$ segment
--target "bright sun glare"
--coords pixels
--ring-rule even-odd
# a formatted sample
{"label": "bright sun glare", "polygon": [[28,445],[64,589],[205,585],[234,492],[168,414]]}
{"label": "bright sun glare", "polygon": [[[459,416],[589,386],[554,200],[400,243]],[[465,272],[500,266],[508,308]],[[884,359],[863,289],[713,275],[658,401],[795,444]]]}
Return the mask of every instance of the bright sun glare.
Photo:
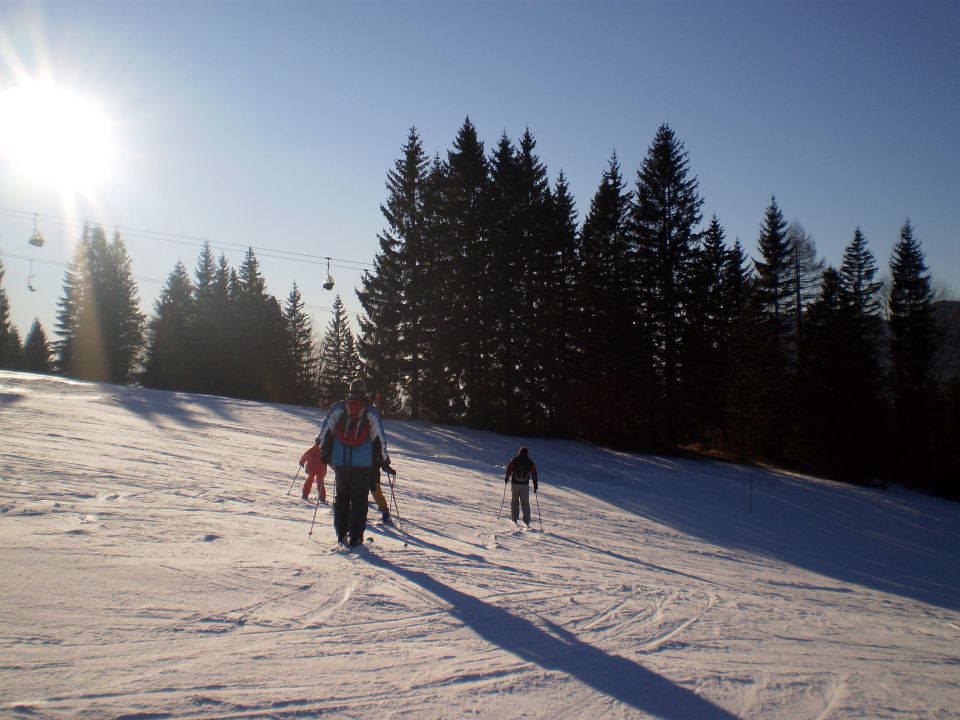
{"label": "bright sun glare", "polygon": [[0,156],[18,174],[35,182],[55,186],[63,192],[91,192],[110,175],[114,161],[115,149],[112,126],[107,117],[90,101],[49,85],[24,85],[0,93]]}

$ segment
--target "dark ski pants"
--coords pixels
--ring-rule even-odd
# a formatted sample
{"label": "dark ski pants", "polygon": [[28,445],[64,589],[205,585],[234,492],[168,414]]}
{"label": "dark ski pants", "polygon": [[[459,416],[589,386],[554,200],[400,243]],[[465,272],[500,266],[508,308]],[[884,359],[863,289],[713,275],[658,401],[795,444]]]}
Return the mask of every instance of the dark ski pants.
{"label": "dark ski pants", "polygon": [[367,518],[367,497],[370,490],[371,467],[335,467],[335,496],[333,506],[334,527],[338,539],[345,539],[352,544],[362,542]]}
{"label": "dark ski pants", "polygon": [[516,523],[519,517],[521,507],[523,514],[523,520],[525,524],[529,525],[531,520],[531,515],[529,499],[530,485],[513,482],[511,485],[511,518]]}

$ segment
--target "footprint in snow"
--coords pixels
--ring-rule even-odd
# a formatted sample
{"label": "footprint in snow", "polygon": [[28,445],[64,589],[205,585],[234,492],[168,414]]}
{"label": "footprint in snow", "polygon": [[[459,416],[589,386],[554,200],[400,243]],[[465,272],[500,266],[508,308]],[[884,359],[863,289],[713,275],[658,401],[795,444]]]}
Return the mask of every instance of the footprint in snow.
{"label": "footprint in snow", "polygon": [[215,534],[209,533],[211,534],[206,534],[203,538],[204,543],[205,542],[212,542],[216,540],[220,539],[221,536]]}

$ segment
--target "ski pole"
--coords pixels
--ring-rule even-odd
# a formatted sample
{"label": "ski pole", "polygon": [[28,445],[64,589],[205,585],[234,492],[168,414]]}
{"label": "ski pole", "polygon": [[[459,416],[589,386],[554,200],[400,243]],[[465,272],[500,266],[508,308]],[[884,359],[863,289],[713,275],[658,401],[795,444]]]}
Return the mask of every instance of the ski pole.
{"label": "ski pole", "polygon": [[537,505],[538,513],[538,518],[541,532],[543,532],[542,518],[540,510],[538,495],[537,491],[534,492]]}
{"label": "ski pole", "polygon": [[387,475],[390,486],[393,503],[396,514],[401,532],[403,532],[402,519],[400,515],[395,495],[394,488],[393,478],[395,475],[395,473],[389,473],[388,471]]}
{"label": "ski pole", "polygon": [[507,483],[504,483],[504,488],[503,495],[500,508],[498,512],[497,519],[500,519],[505,500],[505,498]]}
{"label": "ski pole", "polygon": [[299,473],[302,468],[303,467],[299,467],[297,473],[292,481],[289,489],[287,495],[289,495],[299,475]]}
{"label": "ski pole", "polygon": [[308,533],[308,537],[312,536],[312,532],[320,502],[319,492],[318,494],[315,509],[309,532]]}

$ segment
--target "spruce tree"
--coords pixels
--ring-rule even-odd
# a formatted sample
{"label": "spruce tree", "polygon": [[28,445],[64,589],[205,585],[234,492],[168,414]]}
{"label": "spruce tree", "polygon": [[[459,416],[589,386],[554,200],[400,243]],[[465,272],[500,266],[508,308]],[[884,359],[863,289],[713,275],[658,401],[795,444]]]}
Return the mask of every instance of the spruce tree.
{"label": "spruce tree", "polygon": [[891,385],[894,402],[895,464],[900,470],[907,471],[906,481],[925,479],[930,459],[928,449],[931,391],[931,367],[936,345],[936,332],[933,310],[933,296],[929,275],[919,243],[914,237],[912,226],[908,220],[902,227],[899,241],[894,247],[891,269],[892,277],[888,301],[891,359]]}
{"label": "spruce tree", "polygon": [[847,359],[852,350],[848,307],[845,302],[841,274],[831,266],[822,271],[819,295],[809,307],[805,331],[801,337],[800,354],[803,360],[797,367],[797,396],[794,422],[793,459],[818,472],[847,475],[851,472],[848,442],[860,428],[852,426],[855,396],[851,383],[852,378],[846,367]]}
{"label": "spruce tree", "polygon": [[46,334],[39,319],[35,319],[29,331],[24,344],[22,368],[27,371],[46,374],[51,373],[53,369],[51,349],[47,339]]}
{"label": "spruce tree", "polygon": [[372,383],[381,394],[381,401],[387,411],[398,411],[400,397],[407,397],[411,417],[419,418],[423,411],[423,394],[429,341],[424,321],[431,290],[425,276],[431,259],[424,210],[428,163],[416,128],[411,128],[401,156],[387,176],[388,199],[380,208],[388,225],[378,236],[380,248],[374,261],[374,271],[363,273],[362,288],[356,293],[366,315],[360,322],[361,335],[358,345]]}
{"label": "spruce tree", "polygon": [[701,244],[697,251],[697,260],[693,277],[693,298],[689,310],[690,333],[687,351],[688,362],[686,373],[688,379],[690,408],[689,429],[709,442],[717,442],[723,422],[724,397],[729,368],[727,333],[729,323],[724,295],[724,283],[728,257],[724,230],[715,214],[703,235]]}
{"label": "spruce tree", "polygon": [[3,264],[0,260],[0,369],[12,368],[16,366],[19,360],[21,352],[19,333],[10,321],[10,308],[7,295],[2,285],[4,273]]}
{"label": "spruce tree", "polygon": [[513,306],[512,314],[519,320],[514,338],[523,338],[524,350],[518,353],[514,342],[509,350],[517,367],[515,379],[521,405],[517,428],[534,428],[542,431],[546,422],[542,410],[543,397],[547,392],[547,367],[552,362],[547,356],[550,346],[549,338],[556,332],[548,313],[559,278],[556,269],[557,255],[550,246],[552,227],[550,213],[551,198],[546,168],[535,151],[536,141],[528,128],[520,139],[517,150],[518,194],[518,241],[512,253],[519,263],[516,274],[511,276],[515,281],[508,295]]}
{"label": "spruce tree", "polygon": [[692,330],[689,323],[693,294],[697,242],[702,203],[696,177],[689,175],[689,159],[683,145],[666,124],[659,128],[637,175],[636,198],[631,211],[631,238],[639,283],[640,311],[634,319],[640,332],[640,348],[647,344],[651,348],[656,387],[652,407],[655,421],[646,434],[658,444],[669,447],[675,446],[681,439],[685,410],[690,401],[685,370],[689,363],[690,338]]}
{"label": "spruce tree", "polygon": [[235,350],[235,368],[239,382],[237,393],[239,397],[273,401],[287,400],[287,390],[292,384],[290,369],[284,361],[289,355],[290,342],[280,303],[267,292],[266,284],[253,248],[248,248],[237,274],[234,325],[231,345]]}
{"label": "spruce tree", "polygon": [[608,440],[624,434],[625,428],[622,418],[605,410],[621,399],[626,385],[638,386],[636,373],[630,373],[631,360],[648,369],[652,366],[629,356],[632,350],[627,348],[627,328],[631,327],[636,306],[634,275],[626,237],[628,216],[632,195],[626,188],[617,156],[613,153],[592,200],[581,230],[578,246],[579,264],[575,280],[575,288],[579,310],[575,315],[575,326],[584,361],[571,370],[576,390],[570,414],[570,432],[595,440]]}
{"label": "spruce tree", "polygon": [[489,415],[488,394],[488,350],[491,334],[488,293],[484,292],[489,285],[489,248],[487,242],[488,221],[486,207],[488,168],[483,146],[470,119],[466,118],[457,135],[452,150],[448,151],[440,217],[442,228],[436,235],[438,254],[449,266],[441,269],[448,273],[450,293],[445,297],[446,329],[438,343],[449,378],[447,393],[452,417],[483,426]]}
{"label": "spruce tree", "polygon": [[321,343],[318,386],[318,396],[321,407],[326,407],[347,396],[351,381],[359,376],[361,367],[354,336],[349,324],[349,320],[340,296],[336,295],[332,309],[333,315],[327,327]]}
{"label": "spruce tree", "polygon": [[881,448],[886,444],[886,414],[882,398],[881,355],[883,348],[883,329],[881,291],[882,283],[876,279],[877,267],[876,261],[861,230],[857,228],[850,244],[845,248],[839,274],[839,286],[843,308],[844,336],[846,342],[841,363],[834,369],[844,382],[844,391],[848,399],[841,407],[839,414],[847,425],[847,447],[841,472],[856,479],[864,478],[868,474],[877,471]]}
{"label": "spruce tree", "polygon": [[58,298],[55,328],[55,332],[60,338],[54,345],[56,356],[55,367],[58,372],[65,375],[72,375],[77,351],[77,339],[80,310],[84,301],[84,287],[83,278],[85,273],[86,249],[83,239],[89,235],[89,228],[85,223],[81,239],[74,248],[73,255],[64,275],[63,296]]}
{"label": "spruce tree", "polygon": [[777,362],[782,366],[793,357],[792,343],[794,335],[790,328],[794,323],[795,294],[794,281],[794,269],[791,243],[787,233],[787,224],[774,196],[766,210],[763,224],[758,241],[760,256],[754,263],[756,274],[756,291],[767,329],[770,335]]}
{"label": "spruce tree", "polygon": [[739,459],[745,460],[753,443],[758,414],[757,380],[764,368],[758,366],[753,351],[759,330],[758,311],[753,275],[738,237],[725,255],[722,283],[722,299],[724,324],[723,343],[726,359],[726,370],[723,412],[721,427],[722,446],[735,452]]}
{"label": "spruce tree", "polygon": [[305,311],[305,304],[295,282],[283,308],[286,331],[289,341],[288,354],[285,361],[292,384],[289,389],[288,398],[290,402],[301,404],[315,404],[318,357],[314,344],[312,323]]}
{"label": "spruce tree", "polygon": [[60,366],[66,374],[83,379],[117,383],[130,383],[136,375],[143,347],[143,328],[145,319],[138,309],[138,296],[125,246],[119,234],[115,234],[112,242],[108,243],[102,227],[86,227],[68,272],[58,314],[58,331],[61,335]]}
{"label": "spruce tree", "polygon": [[543,348],[545,386],[540,399],[544,414],[545,428],[548,432],[559,433],[565,429],[565,419],[573,391],[573,367],[583,360],[576,321],[579,310],[577,299],[577,278],[579,274],[579,259],[577,255],[578,225],[576,205],[562,169],[549,196],[548,247],[550,252],[549,279],[543,284],[551,289],[543,310],[543,326],[547,331],[542,339]]}
{"label": "spruce tree", "polygon": [[423,196],[423,209],[425,222],[424,245],[418,272],[424,289],[419,301],[422,308],[421,330],[424,338],[424,373],[420,383],[422,415],[446,422],[451,417],[452,399],[457,392],[456,384],[452,381],[450,371],[451,345],[448,341],[447,328],[449,317],[448,301],[457,282],[451,273],[455,263],[451,248],[445,237],[444,208],[444,195],[448,168],[438,153],[432,160],[426,177]]}
{"label": "spruce tree", "polygon": [[787,224],[776,201],[773,197],[766,211],[758,243],[761,257],[754,262],[756,274],[755,286],[759,325],[759,333],[754,336],[754,364],[765,369],[756,388],[759,396],[758,451],[768,459],[778,459],[783,457],[790,431],[793,402],[793,379],[795,372],[795,308],[794,267],[790,241],[787,235]]}
{"label": "spruce tree", "polygon": [[792,322],[791,333],[797,345],[802,339],[804,311],[817,295],[824,267],[823,261],[818,259],[815,241],[798,222],[794,221],[787,227],[786,236],[789,247],[791,270],[791,283],[793,291],[792,306]]}
{"label": "spruce tree", "polygon": [[521,198],[522,194],[521,179],[517,149],[504,131],[489,158],[490,179],[487,188],[487,225],[488,267],[483,291],[486,296],[489,340],[488,371],[489,383],[488,405],[491,422],[498,427],[517,429],[522,424],[523,404],[520,392],[520,374],[513,345],[518,338],[524,338],[520,314],[523,301],[515,296],[525,289],[525,262],[520,248],[522,241]]}
{"label": "spruce tree", "polygon": [[133,277],[131,261],[119,232],[115,232],[109,248],[110,260],[109,264],[110,282],[109,292],[112,297],[112,318],[113,326],[106,333],[113,348],[112,371],[112,382],[125,383],[133,382],[139,374],[144,348],[144,336],[145,316],[139,311],[139,292]]}
{"label": "spruce tree", "polygon": [[194,373],[198,363],[192,347],[196,329],[197,306],[193,286],[186,268],[179,260],[168,278],[155,305],[155,314],[148,322],[148,345],[142,382],[148,387],[194,391],[198,388]]}

